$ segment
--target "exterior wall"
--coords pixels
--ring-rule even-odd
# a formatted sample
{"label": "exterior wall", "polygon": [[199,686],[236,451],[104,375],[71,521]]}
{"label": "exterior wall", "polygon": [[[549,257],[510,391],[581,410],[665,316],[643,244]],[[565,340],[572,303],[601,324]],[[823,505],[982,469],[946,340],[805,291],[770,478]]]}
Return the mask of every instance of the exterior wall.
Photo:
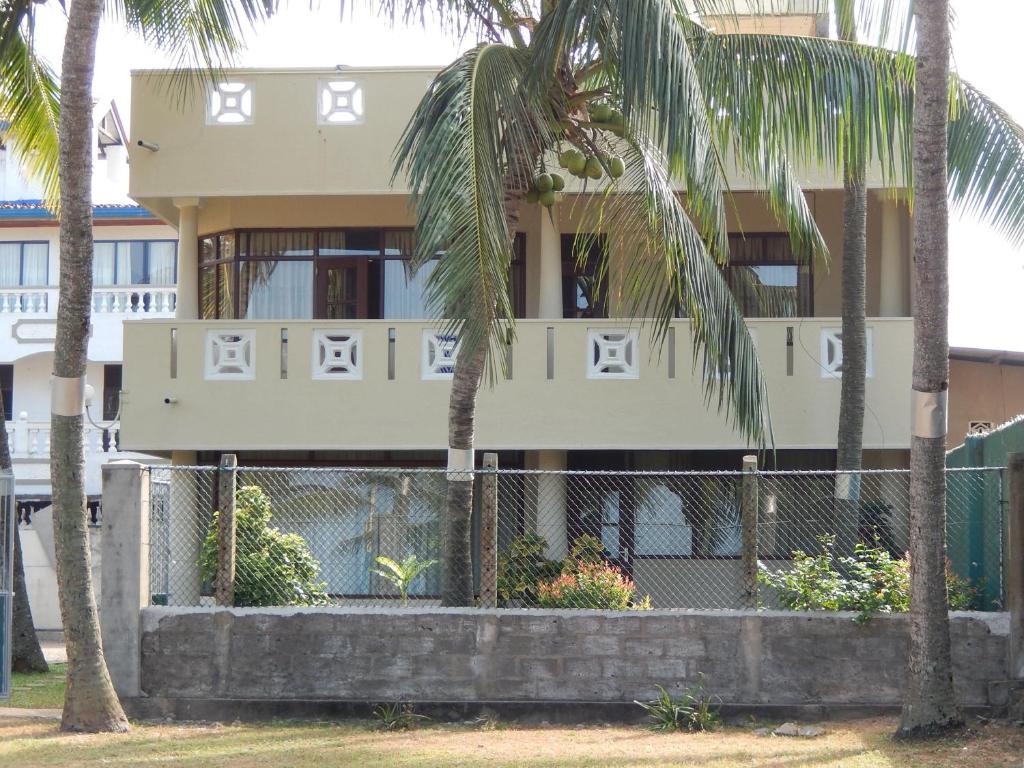
{"label": "exterior wall", "polygon": [[[672,688],[704,678],[709,690],[727,705],[784,706],[898,706],[902,701],[909,619],[905,616],[879,616],[860,626],[852,621],[853,615],[773,612],[696,612],[504,611],[473,609],[193,609],[147,608],[142,611],[141,692],[151,700],[150,711],[177,700],[261,701],[341,701],[626,703],[655,697],[657,684]],[[956,689],[961,703],[971,706],[988,705],[988,682],[1006,679],[1008,621],[1005,614],[954,614],[951,628]]]}
{"label": "exterior wall", "polygon": [[[450,382],[423,380],[421,360],[424,336],[437,330],[431,321],[314,321],[149,321],[125,323],[126,360],[142,362],[125,366],[121,446],[128,450],[419,450],[444,448]],[[513,377],[481,391],[477,417],[477,444],[482,449],[651,449],[744,448],[747,442],[730,428],[727,419],[705,404],[701,380],[690,373],[693,354],[688,320],[673,321],[673,344],[653,348],[646,330],[637,332],[635,379],[607,380],[588,378],[589,331],[624,329],[623,321],[524,321],[517,324],[517,341],[513,349]],[[777,448],[826,448],[833,447],[841,381],[825,371],[821,357],[822,333],[839,325],[837,319],[751,320],[769,393]],[[897,449],[909,446],[909,414],[904,401],[909,385],[912,324],[906,319],[872,319],[875,376],[867,381],[867,403],[875,417],[865,423],[865,447]],[[362,375],[359,380],[317,381],[312,376],[313,337],[317,328],[358,329],[363,335]],[[249,380],[207,380],[204,358],[217,330],[252,332],[253,378]],[[388,374],[389,328],[396,334],[394,378]],[[553,340],[553,373],[548,379],[548,328]],[[282,351],[282,328],[287,331],[287,348]]]}
{"label": "exterior wall", "polygon": [[949,427],[946,447],[951,449],[963,442],[970,420],[990,421],[996,427],[1024,413],[1024,364],[1011,365],[996,362],[950,359]]}

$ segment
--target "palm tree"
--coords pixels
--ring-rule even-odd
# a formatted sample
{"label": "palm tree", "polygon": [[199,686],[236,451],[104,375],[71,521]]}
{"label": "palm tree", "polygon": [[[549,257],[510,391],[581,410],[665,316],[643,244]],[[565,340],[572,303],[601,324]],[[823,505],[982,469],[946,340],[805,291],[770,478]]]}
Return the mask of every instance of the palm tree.
{"label": "palm tree", "polygon": [[946,396],[948,388],[948,251],[947,150],[950,41],[948,0],[934,0],[928,3],[914,3],[917,25],[917,78],[913,120],[914,146],[915,227],[913,247],[916,302],[914,317],[915,344],[913,370],[914,424],[911,446],[910,514],[911,601],[910,644],[906,692],[898,734],[904,736],[933,735],[961,725],[962,721],[954,696],[945,574],[945,464]]}
{"label": "palm tree", "polygon": [[[49,201],[60,206],[61,270],[54,363],[54,387],[51,422],[51,464],[58,590],[68,656],[68,675],[62,729],[85,731],[125,731],[129,726],[110,681],[101,646],[99,624],[90,572],[82,443],[83,391],[92,290],[92,83],[97,35],[104,7],[149,42],[175,52],[183,62],[198,61],[211,68],[237,51],[242,30],[272,11],[272,6],[249,0],[124,0],[107,6],[100,0],[76,0],[70,7],[63,56],[58,121],[50,72],[37,59],[29,44],[33,22],[33,0],[17,0],[0,14],[0,109],[6,110],[28,169],[43,177]],[[186,76],[179,83],[186,88],[190,81]]]}
{"label": "palm tree", "polygon": [[[556,0],[536,8],[489,0],[385,0],[392,17],[419,18],[428,4],[447,25],[486,40],[441,72],[415,112],[397,151],[396,174],[407,172],[417,210],[418,264],[446,252],[427,284],[432,306],[460,341],[449,405],[449,474],[442,601],[447,605],[469,605],[473,598],[470,549],[471,475],[476,394],[481,383],[505,362],[498,350],[514,327],[507,282],[512,237],[534,178],[560,149],[573,148],[591,156],[621,153],[629,169],[612,187],[618,195],[584,194],[575,205],[588,208],[620,246],[627,242],[634,256],[624,280],[632,313],[650,318],[656,340],[662,338],[672,316],[681,310],[691,318],[707,396],[756,444],[771,441],[763,379],[747,331],[718,269],[729,258],[724,217],[722,159],[727,153],[764,187],[770,208],[788,226],[797,252],[818,256],[826,253],[788,159],[832,165],[840,173],[846,160],[876,162],[890,186],[905,186],[910,155],[914,60],[907,55],[822,39],[713,34],[690,18],[680,0]],[[976,207],[1004,228],[1021,231],[1014,209],[1024,196],[1024,142],[1019,128],[980,94],[963,85],[959,150],[949,158],[957,183],[951,189],[965,208]],[[621,110],[622,120],[604,124],[591,119],[599,103]],[[729,0],[700,0],[697,10],[718,15]],[[1007,179],[1010,193],[990,196],[988,182],[995,178]],[[688,190],[684,204],[673,191],[680,183]],[[730,369],[733,377],[707,375]]]}

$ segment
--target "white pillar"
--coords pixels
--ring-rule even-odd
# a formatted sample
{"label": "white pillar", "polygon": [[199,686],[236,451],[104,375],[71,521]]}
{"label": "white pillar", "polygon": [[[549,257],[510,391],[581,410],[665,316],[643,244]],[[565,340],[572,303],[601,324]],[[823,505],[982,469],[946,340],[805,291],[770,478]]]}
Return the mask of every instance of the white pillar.
{"label": "white pillar", "polygon": [[100,614],[102,644],[107,665],[115,689],[120,698],[140,696],[141,627],[140,610],[148,606],[150,597],[149,474],[142,464],[126,460],[118,460],[102,466],[103,495],[101,575]]}
{"label": "white pillar", "polygon": [[554,205],[549,210],[540,206],[540,234],[539,309],[538,318],[543,319],[563,319],[562,294],[561,240],[559,228],[557,224],[559,215],[558,206]]}
{"label": "white pillar", "polygon": [[[536,525],[538,534],[544,537],[548,544],[547,558],[559,560],[568,555],[566,478],[564,474],[552,475],[538,475]],[[558,450],[539,450],[537,454],[537,469],[564,472],[566,468],[566,452]]]}
{"label": "white pillar", "polygon": [[199,257],[198,238],[198,198],[175,198],[173,202],[179,210],[178,243],[178,265],[176,319],[199,319],[198,283],[198,261]]}
{"label": "white pillar", "polygon": [[900,201],[885,195],[880,198],[881,220],[880,295],[880,315],[884,317],[904,317],[910,314],[908,290],[909,263],[912,255],[907,251],[903,230],[903,221],[906,216],[906,209]]}

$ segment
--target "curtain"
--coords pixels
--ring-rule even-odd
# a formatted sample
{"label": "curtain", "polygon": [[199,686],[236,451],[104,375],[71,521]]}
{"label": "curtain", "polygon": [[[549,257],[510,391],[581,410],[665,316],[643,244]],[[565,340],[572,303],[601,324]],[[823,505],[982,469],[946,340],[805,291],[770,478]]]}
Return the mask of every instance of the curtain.
{"label": "curtain", "polygon": [[253,261],[241,263],[239,269],[240,317],[247,319],[273,319],[278,320],[301,319],[313,319],[313,265],[311,261]]}
{"label": "curtain", "polygon": [[23,248],[22,261],[22,285],[27,286],[40,287],[49,285],[48,274],[48,243],[26,243]]}
{"label": "curtain", "polygon": [[414,320],[433,319],[436,315],[427,308],[427,283],[431,274],[438,264],[436,260],[425,263],[414,274],[409,261],[402,259],[389,259],[384,262],[383,287],[383,319],[410,319]]}
{"label": "curtain", "polygon": [[0,287],[19,287],[21,278],[21,243],[0,243]]}
{"label": "curtain", "polygon": [[150,241],[149,246],[149,281],[150,285],[173,286],[176,282],[176,243],[172,241]]}
{"label": "curtain", "polygon": [[116,243],[110,242],[96,242],[94,245],[93,278],[95,286],[111,286],[116,284]]}
{"label": "curtain", "polygon": [[635,527],[635,550],[637,555],[687,556],[692,554],[692,529],[684,514],[684,503],[682,497],[662,482],[641,480],[638,496],[640,500],[636,510]]}

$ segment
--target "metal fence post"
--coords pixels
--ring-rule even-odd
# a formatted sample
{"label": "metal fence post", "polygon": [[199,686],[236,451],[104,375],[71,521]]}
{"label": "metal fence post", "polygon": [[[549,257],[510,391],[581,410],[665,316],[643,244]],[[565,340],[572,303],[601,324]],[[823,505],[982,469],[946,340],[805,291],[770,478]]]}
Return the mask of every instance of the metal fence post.
{"label": "metal fence post", "polygon": [[1008,517],[1006,591],[1007,606],[1010,616],[1010,666],[1009,670],[1011,679],[1024,679],[1024,453],[1013,453],[1008,458],[1008,474],[1009,496]]}
{"label": "metal fence post", "polygon": [[740,505],[742,552],[742,597],[744,608],[756,608],[758,604],[758,561],[757,556],[758,530],[759,482],[757,472],[757,457],[753,455],[743,456],[743,473],[741,481],[741,498]]}
{"label": "metal fence post", "polygon": [[497,606],[497,544],[498,514],[498,478],[495,472],[498,467],[498,455],[494,453],[484,453],[483,460],[480,543],[480,607],[493,608]]}
{"label": "metal fence post", "polygon": [[218,474],[218,563],[215,582],[215,601],[218,606],[232,606],[234,602],[235,580],[236,534],[235,506],[237,457],[233,454],[227,454],[222,457]]}

